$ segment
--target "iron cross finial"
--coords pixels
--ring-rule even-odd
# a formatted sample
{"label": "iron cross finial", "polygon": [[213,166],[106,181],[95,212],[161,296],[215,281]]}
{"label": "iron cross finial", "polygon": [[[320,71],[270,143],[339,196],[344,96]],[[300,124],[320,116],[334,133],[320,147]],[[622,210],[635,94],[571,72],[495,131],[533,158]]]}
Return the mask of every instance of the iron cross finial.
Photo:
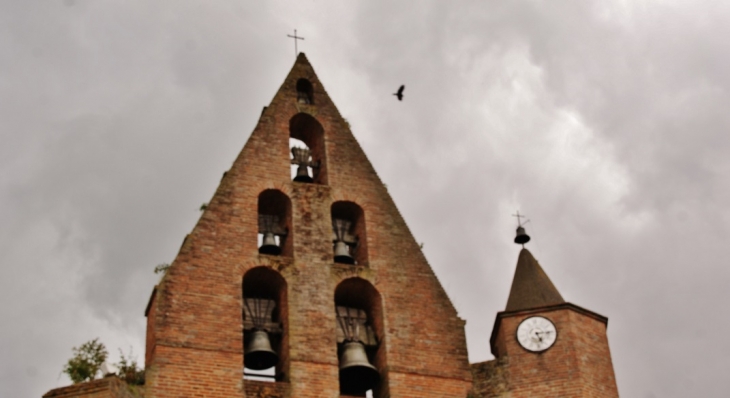
{"label": "iron cross finial", "polygon": [[286,36],[294,39],[295,49],[295,59],[298,54],[298,50],[297,43],[298,40],[304,40],[304,38],[302,37],[297,36],[297,31],[298,30],[294,29],[294,36],[286,34],[288,35]]}
{"label": "iron cross finial", "polygon": [[511,215],[515,217],[516,217],[518,221],[518,226],[522,226],[521,218],[526,218],[526,216],[522,215],[519,214],[519,211],[517,211],[516,214]]}

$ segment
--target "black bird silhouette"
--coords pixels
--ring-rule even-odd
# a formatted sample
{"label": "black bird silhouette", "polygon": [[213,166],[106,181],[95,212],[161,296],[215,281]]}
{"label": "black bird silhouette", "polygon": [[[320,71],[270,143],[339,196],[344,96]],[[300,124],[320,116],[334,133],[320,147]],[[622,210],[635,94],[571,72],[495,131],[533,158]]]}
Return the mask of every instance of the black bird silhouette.
{"label": "black bird silhouette", "polygon": [[398,96],[397,97],[399,101],[402,101],[403,97],[403,93],[405,86],[403,85],[401,85],[397,92],[392,95]]}

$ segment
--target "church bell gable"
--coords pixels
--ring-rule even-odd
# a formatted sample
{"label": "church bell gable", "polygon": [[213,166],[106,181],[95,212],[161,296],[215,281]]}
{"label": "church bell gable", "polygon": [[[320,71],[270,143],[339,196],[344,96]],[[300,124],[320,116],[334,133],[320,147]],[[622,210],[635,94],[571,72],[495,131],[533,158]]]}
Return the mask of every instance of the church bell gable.
{"label": "church bell gable", "polygon": [[[194,388],[195,381],[184,376],[192,372],[217,386],[214,396],[231,396],[245,391],[246,396],[318,397],[361,396],[390,397],[416,395],[427,397],[464,397],[472,386],[462,320],[458,316],[389,195],[344,119],[339,113],[304,54],[299,54],[294,66],[269,105],[265,107],[249,139],[218,188],[151,300],[148,322],[148,344],[153,346],[148,361],[148,393],[150,397],[180,394]],[[260,368],[272,366],[265,377],[249,376]]]}

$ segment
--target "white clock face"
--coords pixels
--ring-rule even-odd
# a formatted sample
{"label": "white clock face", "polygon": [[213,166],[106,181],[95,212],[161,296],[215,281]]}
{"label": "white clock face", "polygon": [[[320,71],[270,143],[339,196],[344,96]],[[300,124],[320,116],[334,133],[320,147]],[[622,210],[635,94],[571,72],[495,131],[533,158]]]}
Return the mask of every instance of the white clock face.
{"label": "white clock face", "polygon": [[555,343],[557,336],[557,332],[553,323],[546,318],[539,316],[535,316],[527,318],[521,322],[517,329],[516,336],[520,345],[527,350],[533,352],[540,352],[548,349]]}

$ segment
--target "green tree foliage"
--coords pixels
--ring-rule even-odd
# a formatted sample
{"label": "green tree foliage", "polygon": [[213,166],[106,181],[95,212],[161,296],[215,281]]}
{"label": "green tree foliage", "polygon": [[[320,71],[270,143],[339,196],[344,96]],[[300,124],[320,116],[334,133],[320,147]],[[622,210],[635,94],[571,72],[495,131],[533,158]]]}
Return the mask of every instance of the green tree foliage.
{"label": "green tree foliage", "polygon": [[64,367],[63,372],[67,374],[74,384],[94,380],[99,372],[102,365],[108,357],[108,353],[103,343],[99,342],[98,338],[87,342],[78,347],[73,347],[73,352],[74,356],[70,359]]}
{"label": "green tree foliage", "polygon": [[130,346],[130,351],[127,357],[124,355],[123,351],[119,348],[120,356],[120,361],[115,364],[118,369],[118,376],[130,385],[143,385],[145,381],[145,370],[140,368],[135,357],[132,354],[132,350]]}

